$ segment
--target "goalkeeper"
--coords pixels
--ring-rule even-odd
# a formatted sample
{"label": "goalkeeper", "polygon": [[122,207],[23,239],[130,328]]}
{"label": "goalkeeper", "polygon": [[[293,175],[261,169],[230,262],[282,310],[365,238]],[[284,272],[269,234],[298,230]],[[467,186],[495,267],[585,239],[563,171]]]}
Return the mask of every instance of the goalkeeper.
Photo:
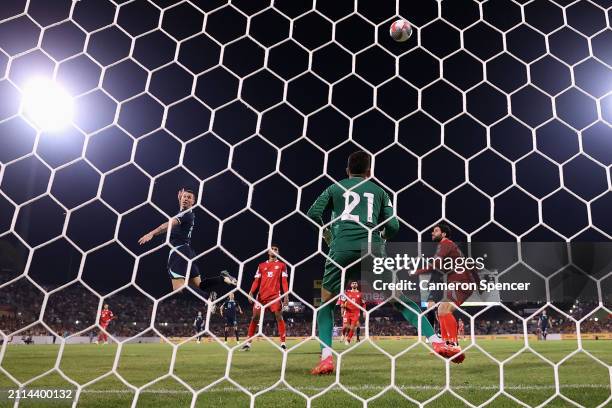
{"label": "goalkeeper", "polygon": [[[373,232],[371,240],[372,251],[384,254],[384,241],[393,237],[399,229],[399,223],[393,212],[392,203],[387,193],[376,184],[368,179],[371,175],[370,166],[371,161],[369,153],[358,151],[349,155],[347,171],[348,177],[329,187],[320,195],[308,211],[307,215],[319,225],[324,225],[322,218],[323,213],[327,208],[331,208],[333,222],[330,229],[324,229],[324,237],[330,248],[326,262],[321,291],[321,300],[323,304],[338,294],[341,288],[342,270],[337,265],[344,268],[351,264],[357,263],[346,270],[345,280],[358,280],[360,266],[357,261],[362,257],[361,251],[363,246],[368,243],[368,229],[372,229],[386,219],[381,235]],[[327,304],[318,311],[317,324],[322,349],[320,362],[312,371],[312,375],[327,374],[334,371],[334,363],[331,350],[333,330],[333,304]],[[445,344],[434,332],[433,328],[426,318],[421,318],[422,333],[428,338],[436,352],[446,357],[450,357],[455,354],[455,350]],[[420,308],[408,298],[402,296],[401,300],[410,307],[397,305],[405,319],[409,321],[414,327],[418,327]]]}

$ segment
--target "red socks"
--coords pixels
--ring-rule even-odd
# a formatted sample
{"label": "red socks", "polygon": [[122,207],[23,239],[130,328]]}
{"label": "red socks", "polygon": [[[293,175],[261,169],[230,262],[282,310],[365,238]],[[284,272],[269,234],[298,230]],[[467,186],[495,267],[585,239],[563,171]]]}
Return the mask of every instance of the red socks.
{"label": "red socks", "polygon": [[278,322],[277,320],[278,329],[281,343],[284,343],[286,338],[286,328],[285,321],[283,320],[279,320]]}
{"label": "red socks", "polygon": [[257,323],[255,321],[251,320],[248,330],[248,336],[246,337],[250,338],[254,335],[257,327]]}
{"label": "red socks", "polygon": [[[280,339],[281,342],[285,342],[286,336],[286,325],[284,320],[279,320],[281,321],[277,321],[278,328]],[[257,329],[257,327],[258,323],[252,320],[251,321],[249,325],[247,337],[249,338],[253,337]]]}
{"label": "red socks", "polygon": [[347,340],[349,342],[350,342],[353,336],[354,332],[354,331],[349,329]]}
{"label": "red socks", "polygon": [[458,329],[457,322],[455,318],[451,312],[447,314],[439,315],[438,317],[440,325],[441,333],[444,340],[453,342],[457,343],[457,337]]}

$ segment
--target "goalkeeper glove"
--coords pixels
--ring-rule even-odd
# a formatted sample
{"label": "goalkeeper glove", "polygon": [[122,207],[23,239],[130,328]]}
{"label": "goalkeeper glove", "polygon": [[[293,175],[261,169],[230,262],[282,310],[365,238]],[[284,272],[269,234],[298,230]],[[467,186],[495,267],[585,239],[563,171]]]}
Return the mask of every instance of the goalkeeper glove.
{"label": "goalkeeper glove", "polygon": [[331,231],[329,228],[325,228],[323,231],[323,238],[327,245],[330,246],[332,240],[332,236]]}

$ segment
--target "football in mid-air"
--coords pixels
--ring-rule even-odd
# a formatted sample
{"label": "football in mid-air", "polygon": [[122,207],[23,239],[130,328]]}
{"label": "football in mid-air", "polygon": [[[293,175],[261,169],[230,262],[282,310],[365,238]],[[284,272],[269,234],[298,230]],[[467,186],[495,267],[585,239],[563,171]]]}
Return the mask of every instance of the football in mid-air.
{"label": "football in mid-air", "polygon": [[391,24],[390,29],[390,35],[392,39],[398,42],[403,42],[409,39],[413,32],[411,24],[406,20],[402,19],[398,19]]}

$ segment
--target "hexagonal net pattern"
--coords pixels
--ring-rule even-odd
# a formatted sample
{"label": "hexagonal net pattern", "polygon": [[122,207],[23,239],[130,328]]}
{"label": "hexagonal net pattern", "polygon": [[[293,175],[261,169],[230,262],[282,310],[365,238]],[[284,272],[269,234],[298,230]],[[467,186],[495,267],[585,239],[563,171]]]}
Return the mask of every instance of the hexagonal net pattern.
{"label": "hexagonal net pattern", "polygon": [[[290,295],[308,304],[295,290],[296,271],[318,257],[327,258],[320,225],[318,240],[306,210],[323,188],[343,178],[347,154],[362,149],[373,155],[373,179],[390,193],[405,241],[420,241],[440,219],[451,223],[460,241],[609,241],[612,237],[612,143],[612,6],[608,0],[489,0],[349,1],[57,0],[8,1],[0,7],[0,210],[0,238],[24,250],[23,269],[0,283],[0,292],[24,283],[42,294],[41,311],[31,323],[14,331],[1,331],[0,371],[20,388],[54,372],[76,388],[76,405],[83,389],[113,374],[134,393],[133,407],[144,389],[168,378],[177,381],[192,394],[192,408],[199,396],[226,380],[246,394],[252,407],[259,396],[282,385],[311,404],[336,386],[367,407],[390,389],[420,407],[448,392],[467,406],[477,406],[450,385],[450,361],[445,362],[446,381],[440,392],[425,401],[417,401],[396,384],[395,367],[398,359],[369,340],[370,311],[366,311],[366,340],[391,360],[391,383],[367,399],[341,384],[342,352],[333,384],[312,396],[289,384],[285,377],[288,353],[283,353],[280,380],[266,389],[252,390],[233,380],[230,371],[235,349],[222,345],[229,354],[224,377],[198,390],[173,373],[178,346],[154,325],[161,305],[175,294],[151,295],[142,269],[167,246],[169,238],[153,247],[138,247],[136,240],[152,224],[175,217],[177,187],[186,183],[198,186],[198,218],[213,234],[199,240],[196,257],[189,264],[220,257],[237,268],[239,283],[245,282],[247,267],[275,241],[288,250],[280,254],[290,268]],[[104,300],[127,289],[151,302],[151,323],[136,334],[118,342],[119,349],[111,371],[84,384],[76,382],[59,367],[67,340],[96,327]],[[68,128],[54,133],[40,128],[24,113],[20,100],[30,78],[46,77],[60,84],[74,98],[74,116]],[[61,339],[58,358],[51,369],[26,380],[17,379],[2,363],[8,349],[8,339],[38,325]],[[169,372],[141,386],[131,384],[116,370],[123,346],[149,330],[173,348]],[[77,284],[96,299],[96,322],[64,338],[43,319],[52,299]],[[608,364],[582,347],[580,326],[592,313],[579,318],[557,311],[577,324],[578,349],[553,363],[531,347],[527,339],[529,317],[520,317],[525,350],[538,355],[554,368],[554,393],[544,403],[559,399],[582,407],[560,391],[559,366],[580,351],[612,372]],[[77,254],[74,274],[51,288],[41,284],[35,271],[61,251]],[[88,276],[91,263],[110,268],[122,258],[130,272],[109,290],[100,290]],[[518,353],[502,362],[475,343],[475,316],[471,316],[471,347],[487,355],[500,367],[499,391],[482,405],[501,395],[527,407],[504,386],[504,368]],[[394,43],[388,34],[389,24],[400,17],[413,24],[414,34],[406,43]],[[611,271],[593,277],[581,271],[597,288],[597,310],[610,311],[604,298]],[[548,285],[558,272],[546,276],[532,270],[545,281],[547,297],[540,310],[553,307]],[[214,304],[203,298],[207,308],[205,332],[218,341],[209,328]],[[241,284],[234,292],[249,296]],[[317,336],[314,320],[310,339]],[[612,395],[598,406],[610,404]]]}

